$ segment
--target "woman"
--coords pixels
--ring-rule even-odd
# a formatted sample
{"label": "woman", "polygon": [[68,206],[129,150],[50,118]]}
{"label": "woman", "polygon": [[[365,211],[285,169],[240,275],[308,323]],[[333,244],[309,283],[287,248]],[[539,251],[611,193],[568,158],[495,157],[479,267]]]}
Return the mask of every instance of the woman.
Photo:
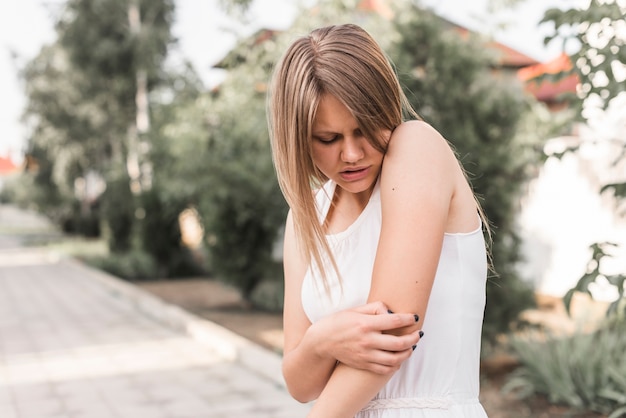
{"label": "woman", "polygon": [[[291,395],[302,402],[315,401],[309,417],[486,417],[478,400],[480,340],[485,298],[487,259],[479,207],[453,150],[441,135],[417,116],[408,103],[386,55],[368,33],[354,24],[323,27],[293,42],[275,69],[270,91],[268,115],[274,160],[280,186],[290,207],[286,225],[284,248],[285,295],[283,373]],[[403,121],[404,114],[414,120]]]}

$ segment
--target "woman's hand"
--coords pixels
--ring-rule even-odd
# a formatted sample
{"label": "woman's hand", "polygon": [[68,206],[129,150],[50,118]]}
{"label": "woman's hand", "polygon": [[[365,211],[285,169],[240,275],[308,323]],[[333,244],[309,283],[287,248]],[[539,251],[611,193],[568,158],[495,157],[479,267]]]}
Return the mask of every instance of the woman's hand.
{"label": "woman's hand", "polygon": [[390,374],[396,371],[411,354],[420,337],[419,330],[403,335],[394,335],[386,332],[392,330],[412,326],[419,320],[415,314],[401,314],[391,313],[383,302],[373,302],[359,307],[341,311],[327,317],[315,323],[309,331],[317,335],[315,339],[318,343],[317,351],[320,356],[334,359],[352,368],[365,370],[378,374]]}

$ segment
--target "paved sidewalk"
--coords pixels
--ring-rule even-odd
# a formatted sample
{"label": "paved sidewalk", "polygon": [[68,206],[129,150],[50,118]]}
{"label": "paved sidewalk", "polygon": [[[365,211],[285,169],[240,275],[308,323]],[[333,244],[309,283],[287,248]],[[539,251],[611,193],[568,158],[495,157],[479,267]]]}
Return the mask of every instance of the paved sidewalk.
{"label": "paved sidewalk", "polygon": [[40,249],[19,247],[20,238],[6,232],[17,220],[28,223],[28,216],[0,205],[0,418],[284,418],[304,417],[309,408],[291,399],[282,382],[279,356],[219,326],[166,303],[125,282],[75,261],[54,255]]}

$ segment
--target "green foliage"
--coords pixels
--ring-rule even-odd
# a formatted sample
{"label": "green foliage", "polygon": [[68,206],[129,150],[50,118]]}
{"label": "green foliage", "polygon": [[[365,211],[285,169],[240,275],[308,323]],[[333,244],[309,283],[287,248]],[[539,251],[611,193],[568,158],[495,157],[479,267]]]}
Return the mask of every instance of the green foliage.
{"label": "green foliage", "polygon": [[[128,110],[127,118],[134,119],[134,100],[136,89],[136,73],[138,69],[145,69],[148,73],[151,87],[158,83],[169,45],[174,41],[170,30],[174,17],[174,2],[170,0],[68,0],[65,12],[57,24],[60,45],[68,52],[71,62],[84,73],[93,76],[88,86],[90,92],[103,93],[102,89],[106,88],[110,96],[115,96],[117,104]],[[135,33],[129,22],[130,8],[135,3],[138,7],[140,31]]]}
{"label": "green foliage", "polygon": [[[132,133],[136,131],[136,93],[139,87],[139,73],[146,75],[148,89],[154,89],[170,81],[165,75],[164,62],[173,39],[170,29],[173,20],[174,4],[173,0],[69,0],[56,24],[58,40],[42,49],[39,55],[29,62],[22,71],[28,102],[24,118],[32,129],[29,140],[29,157],[34,166],[26,176],[31,178],[38,208],[48,214],[68,231],[93,235],[98,232],[101,214],[112,252],[129,251],[142,230],[136,223],[136,197],[129,189],[130,176],[129,163],[132,152],[136,152]],[[85,182],[89,177],[98,179],[106,184],[106,192],[100,196],[78,194],[75,190],[76,181]],[[149,149],[150,134],[141,137],[145,149]],[[144,150],[139,157],[142,164],[148,158]],[[159,245],[154,241],[147,241],[154,246]],[[97,211],[99,203],[103,211]]]}
{"label": "green foliage", "polygon": [[[622,200],[626,200],[626,182],[622,183],[611,183],[603,185],[600,190],[600,193],[604,193],[608,191],[611,191],[617,199]],[[626,148],[624,151],[626,152]]]}
{"label": "green foliage", "polygon": [[592,296],[590,289],[590,285],[595,282],[600,278],[606,279],[610,284],[616,287],[619,296],[610,306],[608,310],[607,315],[617,312],[618,307],[625,295],[625,291],[624,287],[626,280],[626,274],[622,274],[606,275],[601,272],[601,263],[604,258],[612,257],[611,249],[619,248],[617,244],[606,242],[602,243],[595,243],[590,246],[592,253],[591,259],[588,263],[586,271],[580,278],[575,286],[566,293],[563,299],[567,312],[570,313],[570,307],[572,298],[576,292],[580,292],[588,294]]}
{"label": "green foliage", "polygon": [[429,11],[412,7],[397,14],[396,30],[400,34],[390,48],[390,55],[398,70],[402,84],[411,102],[421,116],[435,127],[450,141],[467,171],[470,180],[492,225],[494,241],[492,250],[495,270],[500,277],[490,279],[488,284],[484,331],[485,340],[493,340],[496,334],[509,331],[520,311],[533,305],[532,288],[518,277],[514,266],[519,259],[519,238],[516,232],[516,208],[523,186],[540,160],[540,154],[533,145],[537,142],[523,142],[529,138],[520,134],[520,123],[531,110],[531,104],[527,102],[520,86],[510,74],[492,75],[496,57],[487,53],[483,46],[485,41],[477,37],[464,40],[455,30],[446,30],[440,19]]}
{"label": "green foliage", "polygon": [[123,175],[115,179],[109,181],[107,188],[102,197],[102,214],[107,226],[109,247],[112,253],[121,253],[129,251],[132,246],[132,238],[136,207],[134,195],[130,192],[128,177]]}
{"label": "green foliage", "polygon": [[626,347],[626,335],[623,331],[626,321],[621,320],[587,335],[581,334],[560,338],[548,335],[529,335],[512,339],[511,346],[521,362],[520,368],[513,372],[503,389],[506,392],[513,392],[522,398],[535,394],[545,395],[551,403],[559,403],[583,410],[591,410],[617,417],[626,409],[626,363],[623,358]]}
{"label": "green foliage", "polygon": [[80,202],[74,199],[70,216],[63,220],[61,225],[63,232],[73,235],[75,235],[92,238],[99,237],[101,233],[100,218],[98,207],[98,201],[85,207],[81,207]]}
{"label": "green foliage", "polygon": [[545,38],[545,42],[548,43],[558,39],[562,42],[564,51],[573,50],[570,54],[571,61],[575,64],[570,71],[564,72],[560,77],[576,72],[582,83],[582,93],[574,103],[582,107],[582,103],[589,97],[594,96],[601,100],[605,109],[613,98],[619,94],[626,91],[626,85],[615,76],[614,66],[617,62],[626,65],[626,40],[622,32],[626,7],[617,1],[611,1],[591,0],[586,8],[582,9],[573,8],[565,10],[553,8],[546,11],[541,23],[549,22],[554,25],[554,32]]}
{"label": "green foliage", "polygon": [[152,279],[158,276],[158,267],[153,257],[146,252],[139,250],[132,250],[121,253],[113,253],[106,257],[86,257],[86,261],[91,265],[117,277],[133,281]]}
{"label": "green foliage", "polygon": [[186,201],[177,201],[169,197],[156,187],[142,194],[140,199],[141,203],[142,219],[138,223],[140,227],[139,236],[139,247],[152,256],[158,267],[158,278],[175,277],[184,277],[203,273],[202,265],[194,258],[190,250],[181,243],[181,232],[179,222],[179,215],[186,207]]}
{"label": "green foliage", "polygon": [[[13,178],[5,186],[4,192],[10,197],[11,201],[21,207],[35,211],[43,214],[57,224],[61,223],[67,217],[72,200],[71,196],[68,196],[54,181],[52,177],[52,165],[44,160],[38,166],[36,171],[28,169],[18,176]],[[32,156],[39,156],[40,149],[38,148],[32,150]]]}
{"label": "green foliage", "polygon": [[[542,21],[554,24],[554,32],[545,38],[546,43],[556,40],[562,40],[564,51],[569,51],[569,57],[574,65],[570,71],[565,71],[556,77],[563,77],[575,72],[581,83],[578,95],[572,99],[572,103],[577,110],[577,119],[584,120],[585,115],[582,109],[586,106],[595,106],[599,104],[602,109],[607,110],[615,98],[626,93],[626,85],[623,78],[619,79],[616,75],[618,68],[626,72],[626,38],[623,32],[624,17],[626,7],[618,1],[610,1],[591,0],[586,8],[576,9],[550,9],[546,11]],[[595,243],[591,245],[592,257],[588,264],[587,270],[581,277],[574,288],[568,291],[563,300],[568,310],[571,299],[575,292],[582,292],[590,294],[589,287],[600,278],[605,278],[618,289],[619,299],[613,303],[607,314],[615,313],[624,296],[624,283],[626,274],[605,275],[601,270],[601,259],[612,256],[606,251],[616,245],[609,243]],[[598,193],[612,192],[619,202],[626,200],[626,182],[617,182],[602,185]],[[617,165],[623,163],[626,156],[626,144],[613,163]],[[615,138],[619,144],[624,142],[619,138]]]}
{"label": "green foliage", "polygon": [[243,42],[229,57],[236,57],[230,65],[229,77],[211,94],[197,94],[193,73],[181,74],[174,102],[155,108],[160,121],[155,128],[155,148],[150,156],[159,168],[155,173],[155,185],[163,196],[163,201],[187,202],[198,210],[205,231],[208,268],[212,275],[238,288],[246,299],[251,300],[256,287],[265,280],[283,280],[275,267],[272,251],[286,215],[286,205],[279,190],[272,163],[265,117],[265,84],[269,76],[270,63],[276,54],[271,51],[272,42],[268,41],[253,48]]}
{"label": "green foliage", "polygon": [[208,145],[209,154],[207,160],[209,184],[201,197],[199,208],[206,228],[211,269],[218,279],[227,281],[241,290],[244,297],[249,300],[256,286],[266,279],[282,280],[282,276],[267,277],[276,272],[273,268],[272,252],[280,229],[286,216],[287,208],[277,183],[272,162],[265,116],[265,96],[263,90],[257,91],[268,78],[268,69],[261,66],[263,61],[256,59],[233,70],[213,101],[213,108],[216,124],[212,127]]}

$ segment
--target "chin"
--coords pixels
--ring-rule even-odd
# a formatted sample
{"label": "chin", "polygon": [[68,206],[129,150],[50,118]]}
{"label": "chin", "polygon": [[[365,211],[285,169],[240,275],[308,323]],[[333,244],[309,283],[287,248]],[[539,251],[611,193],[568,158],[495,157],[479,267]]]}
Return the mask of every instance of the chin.
{"label": "chin", "polygon": [[337,182],[338,186],[339,186],[346,191],[355,194],[367,192],[372,190],[375,184],[375,180],[372,181],[366,180],[355,182],[347,182],[343,181]]}

